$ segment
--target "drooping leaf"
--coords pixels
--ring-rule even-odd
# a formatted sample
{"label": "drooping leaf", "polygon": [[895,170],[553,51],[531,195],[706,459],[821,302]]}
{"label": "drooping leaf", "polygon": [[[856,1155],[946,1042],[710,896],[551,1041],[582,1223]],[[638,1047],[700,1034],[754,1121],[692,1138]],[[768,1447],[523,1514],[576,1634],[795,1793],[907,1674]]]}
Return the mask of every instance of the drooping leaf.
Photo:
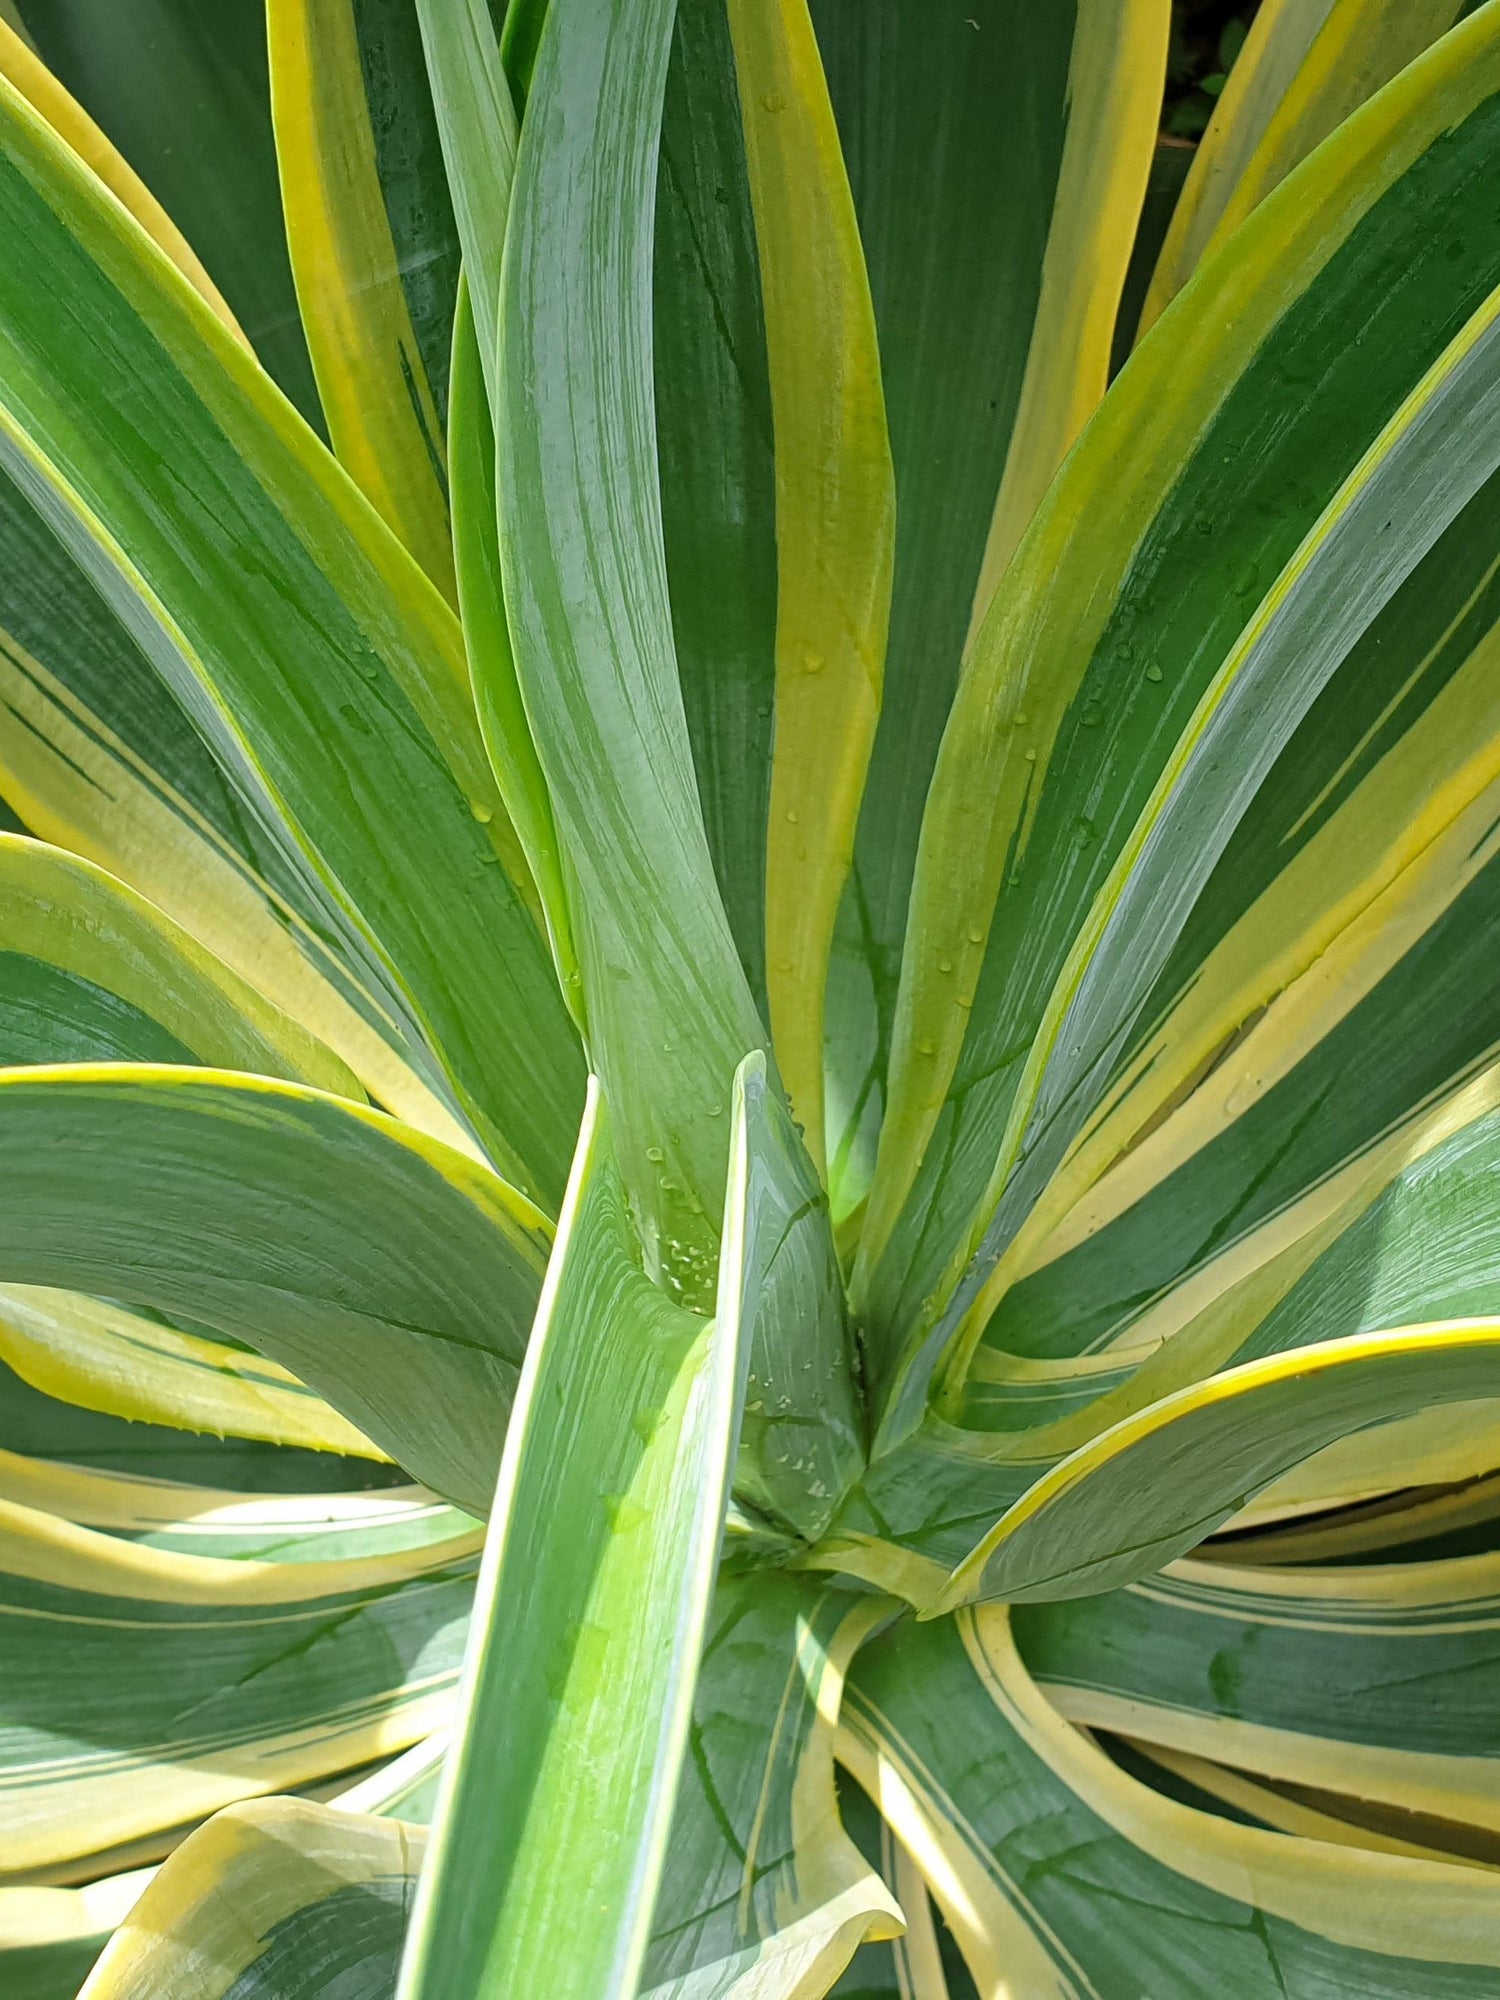
{"label": "drooping leaf", "polygon": [[383,1456],[363,1434],[288,1371],[257,1354],[98,1299],[40,1287],[8,1286],[0,1290],[0,1358],[23,1379],[47,1395],[133,1421],[268,1441],[310,1451],[348,1453],[373,1459]]}
{"label": "drooping leaf", "polygon": [[0,535],[7,557],[0,569],[0,787],[21,811],[6,818],[96,863],[143,895],[278,1007],[338,1051],[386,1108],[453,1145],[478,1150],[427,1061],[330,945],[319,893],[281,852],[263,801],[227,777],[124,624],[9,479],[0,474]]}
{"label": "drooping leaf", "polygon": [[[6,1698],[0,1757],[7,1871],[71,1866],[74,1879],[88,1874],[87,1859],[134,1842],[169,1848],[178,1829],[230,1802],[337,1774],[415,1742],[449,1720],[472,1596],[476,1534],[468,1532],[425,1546],[379,1550],[331,1560],[197,1554],[146,1544],[6,1499],[0,1503],[0,1579]],[[280,1540],[295,1550],[298,1524],[283,1519]],[[334,1540],[313,1521],[311,1543]]]}
{"label": "drooping leaf", "polygon": [[1032,1484],[957,1568],[938,1602],[946,1608],[977,1598],[1026,1599],[1074,1596],[1112,1588],[1145,1575],[1193,1547],[1273,1477],[1332,1440],[1426,1406],[1500,1394],[1500,1326],[1480,1321],[1420,1327],[1323,1343],[1227,1371],[1113,1427]]}
{"label": "drooping leaf", "polygon": [[188,1839],[151,1884],[114,1936],[83,1989],[80,2000],[297,2000],[310,1989],[339,1994],[342,2000],[389,2000],[424,1844],[423,1830],[399,1821],[334,1810],[289,1799],[274,1799],[233,1807],[216,1815]]}
{"label": "drooping leaf", "polygon": [[677,1799],[668,1862],[640,1988],[652,2000],[797,2000],[827,1991],[864,1938],[890,1938],[901,1929],[901,1915],[888,1889],[841,1827],[833,1771],[833,1730],[848,1661],[861,1640],[889,1614],[881,1600],[854,1600],[804,1579],[769,1573],[720,1580],[693,1706],[691,1745]]}
{"label": "drooping leaf", "polygon": [[352,1076],[333,1054],[143,899],[87,861],[30,839],[0,833],[0,1060],[7,1064],[98,1059],[191,1060],[299,1081],[357,1098],[361,1094]]}
{"label": "drooping leaf", "polygon": [[219,1072],[130,1066],[83,1065],[0,1074],[0,1280],[97,1294],[187,1317],[258,1348],[294,1371],[415,1476],[481,1516],[487,1509],[550,1233],[542,1216],[488,1170],[376,1113],[309,1091]]}
{"label": "drooping leaf", "polygon": [[1496,1785],[1494,1609],[1500,1558],[1484,1554],[1441,1561],[1275,1570],[1185,1561],[1119,1592],[1054,1605],[1017,1607],[1012,1624],[1025,1665],[1056,1706],[1073,1721],[1328,1794],[1383,1804],[1436,1821],[1500,1832],[1500,1791]]}
{"label": "drooping leaf", "polygon": [[1490,1991],[1500,1959],[1500,1901],[1485,1871],[1266,1831],[1167,1798],[1131,1777],[1051,1708],[1019,1661],[1005,1608],[996,1605],[930,1625],[906,1624],[873,1643],[856,1659],[846,1697],[839,1751],[917,1858],[982,1992],[1020,1991],[1056,1999],[1143,1989],[1159,2000],[1192,2000],[1210,1990],[1261,2000],[1313,1992],[1355,2000],[1408,2000],[1415,1993],[1453,2000]]}

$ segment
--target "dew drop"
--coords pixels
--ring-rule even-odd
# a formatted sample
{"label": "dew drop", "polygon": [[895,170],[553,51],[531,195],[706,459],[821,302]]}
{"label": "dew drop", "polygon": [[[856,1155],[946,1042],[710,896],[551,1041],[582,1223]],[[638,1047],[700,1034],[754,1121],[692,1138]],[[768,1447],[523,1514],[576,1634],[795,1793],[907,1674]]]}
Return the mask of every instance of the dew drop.
{"label": "dew drop", "polygon": [[470,800],[469,807],[471,814],[475,821],[482,825],[488,825],[493,820],[493,811],[490,806],[480,801]]}
{"label": "dew drop", "polygon": [[971,926],[966,934],[969,942],[977,945],[983,942],[983,932],[979,926]]}
{"label": "dew drop", "polygon": [[1145,677],[1148,682],[1159,683],[1163,680],[1163,672],[1160,666],[1153,662],[1145,669]]}
{"label": "dew drop", "polygon": [[652,1146],[646,1149],[646,1158],[654,1164],[661,1163],[665,1156],[663,1150],[659,1147]]}
{"label": "dew drop", "polygon": [[810,650],[804,655],[803,665],[805,673],[809,675],[817,675],[823,670],[825,662],[821,654]]}
{"label": "dew drop", "polygon": [[945,957],[938,960],[938,969],[940,973],[947,974],[952,972],[953,968],[953,963],[951,959]]}
{"label": "dew drop", "polygon": [[798,823],[799,815],[795,809],[789,809],[785,816],[788,823],[793,824]]}
{"label": "dew drop", "polygon": [[628,1494],[606,1494],[603,1498],[605,1512],[610,1525],[616,1532],[627,1533],[641,1525],[647,1519],[647,1510],[640,1502]]}

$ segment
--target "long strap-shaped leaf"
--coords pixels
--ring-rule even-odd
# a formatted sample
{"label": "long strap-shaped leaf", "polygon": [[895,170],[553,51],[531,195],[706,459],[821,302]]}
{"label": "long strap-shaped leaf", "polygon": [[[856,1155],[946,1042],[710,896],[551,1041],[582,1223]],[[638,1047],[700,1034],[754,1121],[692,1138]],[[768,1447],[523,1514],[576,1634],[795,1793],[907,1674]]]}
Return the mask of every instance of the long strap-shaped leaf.
{"label": "long strap-shaped leaf", "polygon": [[[0,228],[28,244],[27,267],[0,297],[0,394],[6,462],[107,599],[115,604],[269,829],[285,818],[279,837],[323,922],[396,1015],[421,1016],[413,1039],[429,1037],[515,1176],[552,1198],[560,1186],[579,1073],[573,1038],[521,886],[526,880],[477,735],[457,625],[430,586],[266,379],[141,233],[17,96],[4,90]],[[75,397],[89,399],[102,367],[130,385],[85,427],[76,421]],[[157,469],[189,452],[197,469],[191,485],[161,481]]]}
{"label": "long strap-shaped leaf", "polygon": [[444,458],[448,349],[457,272],[457,241],[415,25],[402,9],[358,8],[352,0],[269,0],[267,15],[272,100],[288,245],[321,401],[337,456],[430,577],[451,600],[455,593],[446,501]]}
{"label": "long strap-shaped leaf", "polygon": [[766,855],[766,972],[771,1026],[790,1097],[815,1161],[823,1160],[824,992],[835,917],[852,858],[855,823],[879,713],[894,557],[895,495],[873,314],[855,215],[806,0],[732,0],[729,8],[758,248],[775,438],[778,581],[775,718]]}
{"label": "long strap-shaped leaf", "polygon": [[380,2000],[389,1993],[425,1845],[423,1830],[405,1823],[279,1798],[222,1811],[191,1836],[131,1911],[82,1989],[80,2000],[273,2000],[284,2000],[304,1984],[310,1967],[330,1966],[346,2000]]}
{"label": "long strap-shaped leaf", "polygon": [[1257,15],[1195,157],[1161,250],[1141,312],[1137,337],[1147,331],[1208,253],[1340,122],[1470,10],[1465,0],[1267,0]]}
{"label": "long strap-shaped leaf", "polygon": [[1018,1607],[1012,1623],[1027,1666],[1069,1719],[1331,1795],[1373,1801],[1451,1824],[1500,1832],[1495,1633],[1500,1590],[1500,1556],[1484,1554],[1444,1561],[1259,1570],[1240,1565],[1183,1562],[1124,1591],[1055,1605]]}
{"label": "long strap-shaped leaf", "polygon": [[269,101],[265,5],[233,0],[207,20],[197,0],[8,0],[8,10],[53,73],[107,135],[203,261],[265,367],[310,423],[321,429],[321,414],[289,264]]}
{"label": "long strap-shaped leaf", "polygon": [[[1073,945],[1049,1001],[1017,1089],[1006,1137],[985,1198],[1019,1213],[1084,1120],[1085,1108],[1095,1102],[1240,814],[1334,672],[1427,553],[1500,466],[1500,297],[1499,291],[1476,313],[1372,445],[1247,626],[1185,731]],[[1002,1256],[1011,1223],[997,1208],[977,1267],[965,1283],[973,1286],[975,1332],[1004,1287],[1004,1277],[989,1261]],[[1398,519],[1406,528],[1399,548],[1385,549]],[[1054,1180],[1045,1202],[1064,1200]]]}
{"label": "long strap-shaped leaf", "polygon": [[520,689],[505,608],[496,527],[496,451],[480,346],[466,273],[461,279],[455,318],[449,413],[450,490],[456,570],[466,652],[479,723],[498,786],[535,883],[564,994],[576,1022],[583,1028],[583,1000],[554,813]]}
{"label": "long strap-shaped leaf", "polygon": [[1317,1992],[1336,2000],[1407,2000],[1418,1993],[1473,2000],[1492,1991],[1500,1961],[1500,1894],[1489,1871],[1267,1831],[1162,1796],[1133,1778],[1055,1712],[1025,1671],[1002,1607],[987,1607],[930,1625],[906,1625],[877,1640],[856,1659],[846,1699],[839,1750],[918,1860],[983,1994],[1019,1991],[1040,2000],[1096,2000],[1145,1988],[1155,2000],[1193,2000],[1218,1992],[1250,2000]]}
{"label": "long strap-shaped leaf", "polygon": [[1093,0],[1081,6],[986,0],[964,7],[869,7],[860,0],[813,0],[812,11],[854,199],[875,313],[897,489],[897,541],[884,705],[856,841],[854,873],[841,915],[829,998],[830,1168],[837,1213],[855,1206],[868,1187],[883,1098],[912,871],[922,807],[968,634],[1058,460],[1106,387],[1109,341],[1159,119],[1169,9],[1158,0]]}
{"label": "long strap-shaped leaf", "polygon": [[239,339],[246,339],[228,305],[187,240],[153,194],[96,123],[9,24],[0,19],[0,70],[130,211]]}
{"label": "long strap-shaped leaf", "polygon": [[[1344,481],[1343,515],[1367,483],[1359,461],[1448,345],[1456,376],[1476,385],[1458,335],[1500,275],[1497,237],[1462,227],[1460,256],[1442,258],[1442,280],[1376,293],[1368,278],[1399,237],[1403,256],[1437,254],[1413,218],[1410,195],[1433,177],[1453,186],[1449,215],[1480,201],[1494,153],[1500,25],[1481,14],[1431,52],[1345,126],[1198,279],[1199,309],[1179,322],[1193,352],[1163,329],[1116,384],[1010,571],[955,708],[925,824],[893,1088],[856,1291],[877,1330],[911,1324],[945,1284],[937,1261],[991,1142],[1011,1170],[1027,1117],[1018,1090],[1034,1086],[1047,1055],[1025,1064],[1071,951],[1078,966],[1093,952],[1084,927],[1105,920],[1116,898],[1095,901],[1133,837],[1152,831],[1142,814],[1196,709],[1206,721],[1261,641],[1261,594],[1300,546],[1311,586],[1321,539],[1308,534]],[[1240,447],[1259,421],[1265,384],[1306,368],[1321,386],[1259,458]],[[1473,458],[1446,496],[1458,508],[1485,470]],[[1119,481],[1119,424],[1134,439],[1129,496]],[[1193,580],[1183,591],[1147,587],[1171,561]],[[1034,1148],[1026,1174],[1048,1175],[1057,1158]],[[1374,601],[1377,611],[1403,578],[1398,561]],[[1134,946],[1148,951],[1154,925],[1130,925]],[[1397,427],[1423,432],[1418,397]],[[1086,546],[1090,581],[1067,573]],[[1299,718],[1295,698],[1268,747]],[[1007,1228],[1030,1203],[1018,1186]],[[1075,1092],[1067,1116],[1083,1116],[1089,1096]],[[1441,493],[1447,470],[1438,451],[1432,477]]]}
{"label": "long strap-shaped leaf", "polygon": [[718,893],[698,802],[673,646],[652,427],[651,244],[660,121],[673,11],[671,0],[553,0],[539,54],[517,165],[501,314],[503,408],[498,412],[500,547],[517,673],[551,795],[568,875],[592,1058],[611,1100],[620,1166],[642,1220],[651,1261],[695,1305],[709,1304],[727,1157],[729,1085],[743,1053],[764,1041]]}
{"label": "long strap-shaped leaf", "polygon": [[[168,1037],[210,1067],[237,1068],[309,1084],[356,1098],[362,1093],[337,1058],[146,901],[85,860],[30,839],[0,833],[0,967],[0,1040],[7,1064],[28,1059],[13,1046],[23,1009],[37,1010],[45,980],[64,981],[81,996],[89,991],[159,1025]],[[46,1028],[38,1022],[34,1029],[42,1061],[81,1060],[83,1052],[48,1044]],[[101,1052],[125,1058],[130,1050]]]}
{"label": "long strap-shaped leaf", "polygon": [[498,334],[501,262],[512,190],[518,132],[516,113],[487,0],[458,0],[458,4],[441,4],[441,0],[418,0],[417,9],[437,125],[441,138],[479,346],[479,356],[491,409],[499,409]]}
{"label": "long strap-shaped leaf", "polygon": [[7,1072],[0,1079],[0,1279],[100,1294],[186,1316],[255,1346],[291,1368],[413,1474],[478,1515],[486,1511],[550,1231],[541,1215],[486,1169],[378,1114],[311,1091],[209,1070],[83,1065]]}
{"label": "long strap-shaped leaf", "polygon": [[675,1305],[639,1271],[604,1100],[594,1085],[499,1481],[458,1725],[399,1989],[405,2000],[447,2000],[550,1988],[578,2000],[627,2000],[636,1990],[689,1732],[693,1686],[712,1594],[743,1384],[744,1343],[738,1297],[731,1291],[716,1325]]}

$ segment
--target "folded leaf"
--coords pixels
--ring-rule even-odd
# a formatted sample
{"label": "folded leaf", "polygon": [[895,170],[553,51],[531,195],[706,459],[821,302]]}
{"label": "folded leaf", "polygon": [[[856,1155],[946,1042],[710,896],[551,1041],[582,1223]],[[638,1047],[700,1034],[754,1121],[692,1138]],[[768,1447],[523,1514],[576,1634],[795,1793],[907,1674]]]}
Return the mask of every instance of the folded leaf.
{"label": "folded leaf", "polygon": [[345,2000],[388,2000],[425,1839],[420,1827],[275,1798],[222,1811],[187,1840],[129,1913],[82,1990],[81,2000],[297,2000],[312,1979]]}
{"label": "folded leaf", "polygon": [[862,1422],[854,1383],[851,1338],[827,1202],[780,1093],[767,1077],[764,1056],[749,1057],[736,1076],[724,1246],[720,1266],[721,1310],[733,1310],[748,1342],[748,1376],[736,1488],[752,1504],[812,1540],[823,1530],[864,1461]]}
{"label": "folded leaf", "polygon": [[713,1324],[674,1304],[641,1273],[605,1106],[595,1085],[500,1474],[461,1708],[399,1990],[414,1999],[542,1990],[548,1984],[578,2000],[634,1994],[664,1860],[723,1523],[743,1384],[745,1336],[732,1290]]}

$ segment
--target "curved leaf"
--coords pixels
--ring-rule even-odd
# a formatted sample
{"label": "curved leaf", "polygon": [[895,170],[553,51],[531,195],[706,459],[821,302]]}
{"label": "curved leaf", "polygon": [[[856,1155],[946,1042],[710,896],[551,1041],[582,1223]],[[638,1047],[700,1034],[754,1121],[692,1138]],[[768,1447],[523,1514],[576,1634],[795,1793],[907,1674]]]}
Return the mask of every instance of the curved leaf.
{"label": "curved leaf", "polygon": [[1054,1605],[1017,1607],[1012,1626],[1026,1667],[1069,1720],[1330,1794],[1383,1803],[1430,1819],[1500,1831],[1494,1684],[1500,1665],[1495,1639],[1500,1557],[1478,1555],[1442,1561],[1277,1571],[1187,1561],[1121,1592]]}
{"label": "curved leaf", "polygon": [[1239,1824],[1162,1796],[1131,1777],[1051,1709],[1020,1663],[1003,1607],[986,1607],[938,1625],[904,1625],[867,1648],[856,1661],[846,1699],[839,1750],[918,1861],[982,1991],[1019,1990],[1057,2000],[1147,1988],[1156,2000],[1192,2000],[1209,1991],[1265,2000],[1311,1991],[1354,2000],[1408,2000],[1417,1993],[1457,2000],[1489,1991],[1500,1956],[1500,1896],[1491,1877],[1475,1869],[1289,1836]]}
{"label": "curved leaf", "polygon": [[260,1356],[99,1300],[43,1288],[0,1288],[0,1358],[25,1381],[47,1395],[130,1420],[263,1440],[313,1451],[347,1453],[371,1459],[384,1456],[357,1429],[286,1370]]}
{"label": "curved leaf", "polygon": [[[525,880],[477,735],[456,622],[364,502],[255,367],[148,242],[19,99],[3,98],[0,225],[28,242],[27,267],[0,296],[1,456],[106,599],[114,604],[227,770],[338,946],[415,1043],[430,1040],[499,1157],[546,1196],[559,1189],[580,1076],[577,1049],[522,889],[506,875],[506,853]],[[103,369],[131,387],[101,407],[93,390]],[[191,454],[192,483],[162,481],[158,468]]]}
{"label": "curved leaf", "polygon": [[219,1812],[183,1844],[122,1923],[81,1992],[80,2000],[293,2000],[307,1991],[307,1978],[337,1981],[342,2000],[387,2000],[425,1842],[420,1827],[276,1798]]}
{"label": "curved leaf", "polygon": [[96,1293],[190,1318],[256,1347],[293,1370],[413,1474],[478,1515],[486,1511],[547,1249],[548,1227],[539,1213],[487,1170],[381,1115],[308,1091],[211,1071],[85,1066],[0,1074],[0,1274],[6,1281]]}
{"label": "curved leaf", "polygon": [[808,2000],[828,1991],[863,1939],[893,1938],[902,1928],[902,1916],[888,1890],[840,1824],[833,1769],[833,1737],[847,1666],[857,1646],[889,1613],[881,1600],[857,1601],[804,1579],[771,1574],[720,1579],[693,1705],[691,1745],[677,1796],[668,1862],[639,1990],[651,2000]]}
{"label": "curved leaf", "polygon": [[320,425],[321,416],[288,261],[270,114],[264,0],[221,0],[210,24],[196,0],[12,0],[13,10],[42,59],[108,135],[206,264],[265,366],[311,424]]}
{"label": "curved leaf", "polygon": [[1139,332],[1144,333],[1208,255],[1282,179],[1348,116],[1471,9],[1466,0],[1269,0],[1257,12],[1193,162],[1142,309]]}

